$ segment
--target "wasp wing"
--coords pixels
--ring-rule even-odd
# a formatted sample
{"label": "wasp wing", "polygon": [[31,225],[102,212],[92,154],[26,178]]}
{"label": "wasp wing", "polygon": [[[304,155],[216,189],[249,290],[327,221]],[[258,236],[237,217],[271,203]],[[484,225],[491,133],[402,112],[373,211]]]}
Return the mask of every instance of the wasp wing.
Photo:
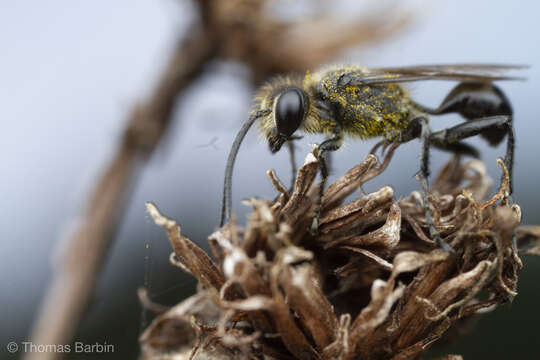
{"label": "wasp wing", "polygon": [[507,72],[526,68],[529,66],[521,65],[476,64],[454,64],[450,65],[425,65],[404,67],[386,68],[378,68],[370,69],[366,72],[353,72],[342,75],[340,81],[340,85],[348,85],[355,86],[419,81],[424,80],[442,80],[461,81],[490,82],[504,80],[525,80],[525,77],[519,77],[504,75]]}

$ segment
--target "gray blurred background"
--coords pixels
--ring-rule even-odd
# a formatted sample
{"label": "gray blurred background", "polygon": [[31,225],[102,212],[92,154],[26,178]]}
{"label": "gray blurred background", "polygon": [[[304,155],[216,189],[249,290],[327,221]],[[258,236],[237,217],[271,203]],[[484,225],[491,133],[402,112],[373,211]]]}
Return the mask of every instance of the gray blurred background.
{"label": "gray blurred background", "polygon": [[[0,165],[0,188],[2,196],[0,208],[0,346],[6,359],[5,343],[28,339],[31,324],[51,274],[51,264],[63,245],[59,242],[74,225],[88,194],[115,147],[130,108],[150,91],[180,32],[185,31],[194,13],[188,1],[156,0],[79,1],[53,0],[45,2],[4,0],[0,4]],[[154,225],[145,214],[144,202],[154,201],[167,216],[178,220],[185,235],[206,247],[206,237],[217,227],[224,166],[230,144],[249,109],[252,93],[246,69],[235,63],[214,63],[178,104],[173,125],[165,142],[144,168],[111,251],[95,297],[76,337],[78,341],[115,344],[115,353],[108,358],[134,358],[138,352],[137,336],[149,317],[140,310],[135,290],[148,279],[150,295],[158,303],[174,304],[194,290],[195,281],[168,263],[169,245],[163,231]],[[341,62],[354,62],[369,66],[386,66],[437,63],[483,62],[529,64],[533,67],[525,72],[528,82],[511,82],[500,84],[514,105],[517,146],[514,199],[522,206],[524,224],[540,224],[539,166],[540,124],[538,117],[540,76],[539,1],[456,1],[411,2],[419,12],[414,24],[402,35],[372,48],[351,51],[340,58]],[[519,295],[511,306],[502,307],[480,320],[460,343],[432,351],[432,355],[450,352],[461,353],[468,359],[539,358],[540,289],[535,278],[540,275],[540,259],[526,258],[519,284]],[[248,210],[239,200],[255,195],[271,197],[275,194],[264,172],[273,167],[286,183],[290,177],[286,152],[272,156],[253,130],[242,147],[235,170],[233,194],[234,210],[242,222]],[[419,188],[413,177],[417,169],[419,145],[414,141],[399,149],[389,168],[376,184],[368,183],[365,188],[370,191],[384,183],[392,185],[399,196]],[[366,156],[374,142],[349,141],[334,157],[333,174],[340,174]],[[416,100],[428,105],[437,106],[453,84],[445,83],[414,84],[410,89]],[[504,145],[494,150],[477,138],[470,142],[480,147],[490,173],[497,182],[500,174],[494,159],[504,154]],[[361,12],[366,2],[340,1],[338,11]],[[301,160],[319,138],[310,136],[299,143]],[[454,124],[459,119],[448,115],[432,121],[434,129]],[[437,170],[448,158],[448,154],[435,152],[431,164]],[[301,13],[302,8],[293,1],[284,1],[287,14]]]}

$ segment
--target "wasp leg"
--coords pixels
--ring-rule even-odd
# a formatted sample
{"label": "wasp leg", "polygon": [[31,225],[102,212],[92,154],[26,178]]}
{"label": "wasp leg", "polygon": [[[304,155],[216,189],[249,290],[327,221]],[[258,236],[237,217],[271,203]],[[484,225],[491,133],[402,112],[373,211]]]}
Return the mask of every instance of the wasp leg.
{"label": "wasp leg", "polygon": [[509,191],[512,195],[512,187],[515,140],[515,136],[511,117],[506,115],[501,115],[497,116],[493,116],[476,119],[472,121],[460,124],[451,128],[432,133],[429,139],[431,143],[439,147],[448,148],[460,144],[459,140],[465,139],[476,135],[485,133],[487,131],[498,131],[503,130],[508,134],[506,154],[504,161],[509,174]]}
{"label": "wasp leg", "polygon": [[311,232],[313,235],[317,235],[322,206],[322,199],[326,183],[329,175],[327,162],[325,157],[326,153],[337,150],[341,147],[343,140],[343,135],[340,128],[336,127],[333,131],[332,137],[328,138],[319,145],[319,152],[318,157],[321,175],[321,179],[316,200],[315,208],[315,212],[311,227]]}
{"label": "wasp leg", "polygon": [[442,240],[438,232],[435,227],[433,217],[429,205],[428,194],[429,188],[428,184],[429,172],[429,156],[431,132],[426,118],[421,117],[414,120],[413,121],[420,123],[421,127],[420,137],[421,145],[421,153],[419,179],[422,190],[422,199],[424,211],[426,217],[426,221],[429,227],[430,237],[444,250],[451,253],[455,253],[452,247]]}
{"label": "wasp leg", "polygon": [[291,184],[288,192],[292,194],[294,187],[296,179],[297,167],[295,155],[295,146],[293,142],[293,140],[289,140],[287,143],[288,148],[290,157],[289,156],[290,162],[292,175],[291,178]]}
{"label": "wasp leg", "polygon": [[382,146],[381,155],[385,155],[384,154],[387,148],[393,142],[386,139],[382,139],[384,140],[381,140],[374,145],[370,151],[369,154],[375,155],[379,148]]}
{"label": "wasp leg", "polygon": [[[479,158],[480,156],[479,151],[473,146],[459,141],[451,143],[441,143],[436,139],[432,137],[430,140],[430,145],[440,150],[447,151],[457,155],[465,155],[470,156],[474,158]],[[431,135],[437,134],[437,131]]]}
{"label": "wasp leg", "polygon": [[[445,142],[451,147],[455,147],[455,141],[479,134],[492,146],[498,145],[504,138],[508,134],[505,164],[509,173],[509,190],[511,195],[513,190],[513,174],[514,152],[515,136],[512,121],[513,110],[509,101],[501,89],[491,83],[471,82],[463,82],[452,89],[437,109],[431,109],[419,105],[419,109],[429,114],[437,114],[458,113],[468,120],[471,127],[459,125],[457,130],[454,131],[455,138]],[[476,125],[474,124],[488,117],[506,116],[506,120],[504,124],[494,125],[486,121]],[[436,144],[437,138],[431,140]],[[454,146],[449,144],[454,142]]]}
{"label": "wasp leg", "polygon": [[295,140],[299,140],[303,138],[302,136],[291,136],[287,142],[287,144],[289,151],[289,157],[291,168],[292,175],[291,178],[291,184],[288,192],[292,194],[296,180],[297,166],[295,154],[295,147],[294,142]]}
{"label": "wasp leg", "polygon": [[[503,115],[512,116],[513,112],[509,101],[501,90],[495,85],[488,83],[470,83],[465,82],[458,85],[450,92],[435,111],[436,114],[458,113],[469,121],[477,121],[477,119],[493,116]],[[503,140],[507,132],[505,127],[486,129],[480,135],[486,139],[491,146],[496,146]]]}

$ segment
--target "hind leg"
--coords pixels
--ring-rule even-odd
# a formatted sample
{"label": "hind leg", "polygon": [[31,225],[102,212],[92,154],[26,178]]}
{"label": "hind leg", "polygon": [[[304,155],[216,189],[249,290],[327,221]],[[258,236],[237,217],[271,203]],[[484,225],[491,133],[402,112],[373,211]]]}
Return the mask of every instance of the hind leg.
{"label": "hind leg", "polygon": [[510,193],[512,193],[513,185],[513,173],[515,138],[512,120],[513,111],[509,101],[502,91],[496,86],[490,83],[469,83],[465,82],[458,85],[450,92],[437,109],[420,108],[427,113],[434,115],[452,113],[458,113],[468,120],[468,122],[433,134],[430,140],[434,146],[444,149],[452,150],[452,148],[459,150],[464,149],[459,141],[472,136],[479,135],[486,139],[491,146],[497,146],[504,138],[508,134],[505,164],[509,172],[510,180]]}
{"label": "hind leg", "polygon": [[513,179],[514,147],[515,149],[515,135],[510,116],[502,115],[481,118],[433,133],[430,136],[430,142],[434,145],[440,148],[451,148],[457,144],[463,144],[458,141],[487,132],[495,132],[504,131],[505,134],[508,134],[506,154],[504,161],[509,174],[509,188],[510,194],[512,193]]}
{"label": "hind leg", "polygon": [[429,189],[428,180],[430,171],[429,170],[429,155],[431,136],[431,132],[426,118],[421,117],[414,120],[414,121],[421,126],[420,137],[421,146],[420,163],[420,170],[418,174],[418,178],[421,186],[423,207],[431,238],[444,250],[451,253],[455,253],[452,247],[442,240],[439,233],[436,229],[434,223],[433,216],[430,209],[428,197]]}

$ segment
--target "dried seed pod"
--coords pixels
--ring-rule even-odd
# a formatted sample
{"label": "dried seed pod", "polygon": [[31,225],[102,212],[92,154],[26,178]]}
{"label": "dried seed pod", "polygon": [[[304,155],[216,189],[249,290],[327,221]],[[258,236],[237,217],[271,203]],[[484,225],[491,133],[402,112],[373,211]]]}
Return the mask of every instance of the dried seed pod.
{"label": "dried seed pod", "polygon": [[[518,254],[540,254],[540,227],[518,227],[522,214],[518,206],[509,204],[507,172],[502,162],[503,178],[499,191],[489,199],[484,199],[491,182],[482,163],[475,161],[462,164],[455,158],[441,172],[430,195],[435,212],[436,227],[457,252],[451,255],[438,248],[430,238],[420,198],[414,194],[396,202],[388,185],[343,205],[344,199],[363,183],[383,171],[390,157],[381,164],[371,155],[328,188],[323,197],[323,213],[318,237],[309,232],[314,206],[312,199],[318,165],[315,148],[299,171],[292,195],[280,185],[275,174],[269,173],[279,194],[274,203],[255,199],[246,202],[254,208],[243,233],[235,224],[228,224],[210,236],[212,250],[218,260],[217,265],[195,244],[180,234],[180,228],[175,222],[164,217],[150,204],[148,209],[157,223],[165,228],[173,246],[178,264],[195,276],[203,286],[196,295],[158,316],[141,337],[143,356],[149,359],[165,354],[190,354],[196,359],[214,358],[317,359],[413,359],[421,355],[461,319],[492,309],[516,294],[516,284],[522,264]],[[477,299],[480,291],[489,293],[488,301]],[[449,355],[440,359],[460,359],[460,355]],[[183,328],[184,336],[173,330]]]}

